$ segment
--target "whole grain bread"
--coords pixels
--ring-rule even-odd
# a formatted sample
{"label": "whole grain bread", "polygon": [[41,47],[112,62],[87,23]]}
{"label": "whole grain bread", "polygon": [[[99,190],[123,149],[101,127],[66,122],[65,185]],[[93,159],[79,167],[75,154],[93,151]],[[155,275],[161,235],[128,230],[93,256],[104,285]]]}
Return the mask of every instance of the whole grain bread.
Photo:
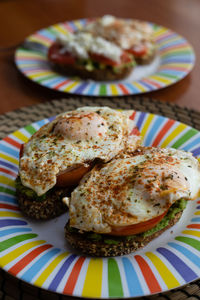
{"label": "whole grain bread", "polygon": [[[151,241],[161,235],[165,231],[177,223],[181,216],[183,211],[181,211],[176,214],[174,218],[170,220],[167,226],[161,230],[154,233],[154,234],[144,237],[140,234],[134,236],[133,238],[121,240],[116,244],[109,244],[102,241],[95,241],[90,239],[86,239],[84,234],[79,233],[71,231],[68,223],[66,224],[65,229],[65,237],[72,247],[79,249],[83,253],[88,255],[102,257],[119,256],[123,255],[128,254],[142,248],[146,245]],[[109,240],[109,235],[108,238]]]}
{"label": "whole grain bread", "polygon": [[16,186],[16,196],[20,210],[27,216],[28,216],[34,219],[51,219],[58,216],[62,214],[68,210],[67,206],[63,203],[62,198],[67,195],[69,195],[69,189],[63,188],[54,188],[47,194],[45,199],[44,200],[32,199],[28,197]]}
{"label": "whole grain bread", "polygon": [[83,79],[91,79],[97,81],[110,81],[123,79],[127,77],[132,72],[133,68],[133,66],[127,66],[127,65],[121,68],[120,71],[116,72],[110,67],[109,67],[102,69],[97,69],[97,68],[91,71],[87,70],[84,65],[79,65],[77,64],[65,66],[60,64],[51,63],[53,69],[58,72],[70,76],[75,76],[79,77]]}

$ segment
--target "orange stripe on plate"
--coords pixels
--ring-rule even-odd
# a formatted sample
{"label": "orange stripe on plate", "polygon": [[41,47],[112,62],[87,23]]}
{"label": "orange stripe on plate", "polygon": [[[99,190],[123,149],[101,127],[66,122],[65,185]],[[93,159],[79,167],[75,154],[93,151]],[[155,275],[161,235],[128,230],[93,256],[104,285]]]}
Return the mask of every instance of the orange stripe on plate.
{"label": "orange stripe on plate", "polygon": [[8,174],[12,176],[16,176],[17,173],[15,173],[11,171],[4,168],[1,168],[0,166],[0,172],[2,172]]}
{"label": "orange stripe on plate", "polygon": [[10,273],[14,275],[16,275],[24,268],[34,259],[40,254],[46,250],[52,247],[52,245],[46,244],[48,245],[43,245],[35,249],[28,254],[19,261],[12,267],[9,270]]}
{"label": "orange stripe on plate", "polygon": [[19,207],[17,206],[12,205],[8,204],[0,203],[0,210],[1,208],[5,209],[9,209],[17,211],[19,210]]}
{"label": "orange stripe on plate", "polygon": [[16,148],[20,149],[21,145],[20,143],[14,140],[9,137],[5,137],[3,140],[7,142],[11,145],[16,147]]}
{"label": "orange stripe on plate", "polygon": [[153,293],[160,292],[161,290],[161,288],[156,278],[151,269],[145,260],[141,256],[137,255],[136,254],[135,258],[141,270],[145,280],[152,294]]}
{"label": "orange stripe on plate", "polygon": [[159,132],[154,141],[153,142],[152,147],[158,146],[158,145],[165,134],[173,125],[176,122],[173,120],[168,120],[167,122]]}
{"label": "orange stripe on plate", "polygon": [[191,224],[187,226],[187,228],[200,229],[200,224]]}
{"label": "orange stripe on plate", "polygon": [[70,295],[72,294],[78,278],[80,271],[85,260],[85,258],[84,257],[80,257],[75,264],[69,277],[63,291],[66,294],[70,294]]}
{"label": "orange stripe on plate", "polygon": [[129,94],[129,92],[123,84],[118,84],[118,86],[122,91],[124,94]]}

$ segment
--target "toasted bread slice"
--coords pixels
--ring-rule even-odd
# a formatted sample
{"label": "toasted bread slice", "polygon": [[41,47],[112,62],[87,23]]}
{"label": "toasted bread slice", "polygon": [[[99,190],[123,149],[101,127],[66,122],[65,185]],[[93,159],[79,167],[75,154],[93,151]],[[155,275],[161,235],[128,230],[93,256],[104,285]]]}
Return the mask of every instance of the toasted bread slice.
{"label": "toasted bread slice", "polygon": [[107,239],[100,240],[88,239],[85,235],[70,229],[68,222],[65,227],[65,236],[68,242],[70,243],[72,247],[79,249],[83,253],[88,255],[102,257],[119,256],[123,255],[128,254],[142,248],[146,245],[151,241],[161,235],[165,231],[177,223],[181,216],[184,211],[179,211],[171,220],[170,218],[168,225],[162,229],[152,234],[145,237],[141,233],[128,238],[123,238],[116,241],[112,241],[112,237],[106,236]]}
{"label": "toasted bread slice", "polygon": [[20,209],[25,215],[35,219],[50,219],[58,216],[62,214],[67,211],[67,206],[62,202],[62,198],[67,195],[69,195],[69,189],[56,187],[52,189],[46,194],[44,196],[38,197],[37,197],[36,193],[29,189],[23,186],[19,177],[18,177],[16,181],[16,196],[19,206]]}
{"label": "toasted bread slice", "polygon": [[117,71],[116,71],[111,67],[107,67],[103,69],[100,69],[96,68],[93,70],[87,70],[84,65],[79,65],[77,64],[65,66],[64,65],[52,63],[52,67],[57,71],[66,75],[71,76],[75,76],[79,77],[83,79],[91,79],[97,81],[111,81],[123,79],[130,75],[130,74],[133,70],[133,66],[132,65],[128,66],[126,65],[122,68],[121,68]]}

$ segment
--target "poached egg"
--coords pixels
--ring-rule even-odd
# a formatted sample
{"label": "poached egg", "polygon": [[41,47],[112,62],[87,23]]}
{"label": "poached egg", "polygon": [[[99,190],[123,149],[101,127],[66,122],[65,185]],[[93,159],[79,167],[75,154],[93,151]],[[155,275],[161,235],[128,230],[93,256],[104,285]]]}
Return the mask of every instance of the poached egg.
{"label": "poached egg", "polygon": [[92,231],[97,233],[110,234],[114,228],[137,224],[147,221],[162,215],[167,211],[174,202],[183,198],[187,200],[191,200],[198,196],[200,189],[200,168],[198,160],[193,157],[191,153],[170,148],[168,149],[162,149],[150,147],[141,147],[133,153],[120,158],[117,158],[106,164],[98,165],[89,173],[84,176],[79,185],[72,193],[69,205],[70,225],[82,231]]}
{"label": "poached egg", "polygon": [[32,189],[40,196],[56,185],[57,176],[74,169],[81,165],[87,167],[97,159],[103,162],[109,161],[122,151],[127,150],[134,150],[139,140],[138,136],[129,134],[134,126],[134,122],[129,118],[133,113],[133,111],[125,111],[121,112],[107,107],[83,107],[76,110],[63,113],[59,115],[51,122],[46,124],[37,131],[24,146],[23,152],[20,159],[19,170],[20,177],[23,185]]}

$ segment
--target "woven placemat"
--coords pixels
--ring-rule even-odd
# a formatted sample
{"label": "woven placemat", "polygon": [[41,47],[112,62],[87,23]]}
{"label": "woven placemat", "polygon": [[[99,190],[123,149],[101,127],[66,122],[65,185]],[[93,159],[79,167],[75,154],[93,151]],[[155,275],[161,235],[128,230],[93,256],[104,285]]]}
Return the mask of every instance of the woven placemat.
{"label": "woven placemat", "polygon": [[[10,112],[0,116],[0,138],[3,138],[14,131],[31,123],[57,114],[69,110],[74,109],[80,106],[109,106],[113,108],[132,109],[161,115],[180,121],[200,130],[200,113],[186,108],[182,108],[176,105],[144,97],[133,97],[118,98],[110,98],[106,99],[102,98],[98,98],[76,97],[45,102],[38,105],[26,107]],[[2,270],[0,270],[0,300],[47,300],[61,300],[78,299],[78,298],[60,295],[41,289],[26,283],[16,278]],[[153,295],[155,296],[137,298],[137,299],[156,300],[160,299],[161,300],[167,299],[174,300],[191,300],[200,299],[200,279],[183,287],[161,294]]]}

